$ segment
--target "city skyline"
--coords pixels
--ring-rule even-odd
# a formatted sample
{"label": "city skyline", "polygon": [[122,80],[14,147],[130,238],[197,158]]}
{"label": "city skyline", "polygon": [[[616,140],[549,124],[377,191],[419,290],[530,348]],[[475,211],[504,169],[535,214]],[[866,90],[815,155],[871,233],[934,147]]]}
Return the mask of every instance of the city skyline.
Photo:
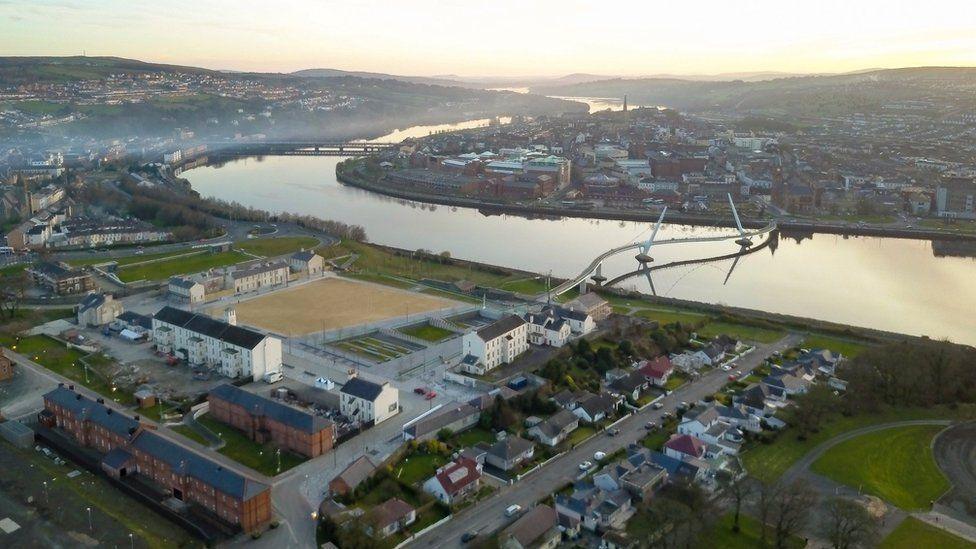
{"label": "city skyline", "polygon": [[256,1],[237,2],[176,0],[159,6],[104,0],[81,3],[68,0],[8,1],[0,4],[0,50],[5,55],[69,55],[114,56],[224,70],[282,72],[321,67],[412,75],[540,77],[582,72],[609,75],[635,76],[657,74],[694,75],[763,71],[799,73],[825,73],[924,65],[976,65],[976,5],[952,0],[903,5],[871,0],[852,5],[833,0],[803,9],[767,2],[736,6],[707,1],[691,5],[650,5],[628,1],[609,11],[586,2],[539,2],[526,6],[507,1],[475,5],[458,2],[420,2],[428,7],[391,5],[373,0],[340,3],[291,0],[275,8]]}

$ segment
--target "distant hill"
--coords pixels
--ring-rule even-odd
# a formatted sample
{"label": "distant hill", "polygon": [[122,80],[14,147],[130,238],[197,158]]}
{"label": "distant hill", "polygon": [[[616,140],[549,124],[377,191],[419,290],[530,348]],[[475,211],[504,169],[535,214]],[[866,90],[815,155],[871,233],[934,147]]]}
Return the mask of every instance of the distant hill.
{"label": "distant hill", "polygon": [[618,78],[567,85],[537,85],[530,87],[533,93],[561,96],[621,97],[626,94],[632,104],[657,104],[685,110],[731,110],[764,114],[814,116],[873,111],[893,102],[925,100],[942,105],[955,105],[961,108],[972,108],[974,104],[973,94],[976,90],[976,67],[914,67],[829,75],[797,76],[750,81],[740,80],[692,80],[682,77],[626,79]]}
{"label": "distant hill", "polygon": [[84,80],[104,78],[112,74],[131,73],[171,73],[220,74],[216,71],[194,67],[150,63],[136,60],[114,57],[96,57],[74,56],[72,57],[0,57],[0,82],[17,84],[21,83]]}
{"label": "distant hill", "polygon": [[470,82],[444,77],[429,77],[397,75],[362,71],[350,71],[326,68],[316,68],[296,71],[289,74],[296,76],[308,78],[326,78],[345,77],[349,76],[363,78],[390,80],[429,85],[449,86],[475,88],[485,87],[476,82]]}

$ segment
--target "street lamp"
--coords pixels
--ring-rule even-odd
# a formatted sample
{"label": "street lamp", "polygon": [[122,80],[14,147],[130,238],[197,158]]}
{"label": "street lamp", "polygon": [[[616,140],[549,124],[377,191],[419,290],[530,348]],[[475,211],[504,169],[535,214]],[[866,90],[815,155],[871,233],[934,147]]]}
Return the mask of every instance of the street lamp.
{"label": "street lamp", "polygon": [[92,512],[91,507],[86,507],[86,510],[88,514],[88,518],[90,530],[93,534],[93,529]]}
{"label": "street lamp", "polygon": [[133,534],[130,532],[128,535],[130,542],[130,549],[134,549],[134,543]]}

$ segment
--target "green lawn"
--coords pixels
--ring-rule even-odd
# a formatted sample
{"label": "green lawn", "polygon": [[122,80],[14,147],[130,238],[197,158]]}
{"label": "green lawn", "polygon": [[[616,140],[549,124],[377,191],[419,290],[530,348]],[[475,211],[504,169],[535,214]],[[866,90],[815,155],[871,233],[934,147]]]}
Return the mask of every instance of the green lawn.
{"label": "green lawn", "polygon": [[190,274],[205,271],[211,268],[224,267],[245,261],[250,258],[239,251],[228,251],[230,252],[207,253],[130,267],[121,268],[118,272],[119,279],[125,282],[131,282],[139,280],[165,280],[172,276],[183,274]]}
{"label": "green lawn", "polygon": [[303,236],[291,236],[289,237],[276,237],[251,239],[235,243],[235,247],[246,252],[264,257],[272,257],[292,253],[304,249],[312,249],[319,245],[319,240],[313,237]]}
{"label": "green lawn", "polygon": [[413,485],[419,482],[422,482],[431,477],[435,473],[437,468],[444,465],[449,459],[439,455],[423,454],[417,453],[406,458],[393,467],[394,475],[398,475],[398,480],[408,485]]}
{"label": "green lawn", "polygon": [[473,446],[480,442],[487,442],[491,443],[495,441],[495,436],[489,431],[477,426],[462,432],[458,433],[454,436],[453,445],[457,449]]}
{"label": "green lawn", "polygon": [[24,263],[25,264],[20,264],[7,266],[0,269],[0,277],[3,277],[17,274],[25,270],[28,264]]}
{"label": "green lawn", "polygon": [[849,339],[813,333],[806,336],[800,346],[807,349],[827,349],[850,358],[857,356],[870,346],[870,343],[861,340]]}
{"label": "green lawn", "polygon": [[500,289],[516,293],[527,295],[536,295],[546,292],[546,282],[544,277],[533,277],[507,281],[500,285]]}
{"label": "green lawn", "polygon": [[683,374],[679,372],[674,371],[669,377],[665,384],[664,388],[669,391],[673,391],[687,382],[687,377]]}
{"label": "green lawn", "polygon": [[929,548],[948,549],[971,549],[976,545],[966,540],[944,531],[913,517],[908,517],[886,538],[879,545],[879,549],[925,549]]}
{"label": "green lawn", "polygon": [[564,443],[572,447],[596,433],[596,429],[590,425],[581,425],[569,435]]}
{"label": "green lawn", "polygon": [[280,454],[280,472],[278,468],[278,460],[274,446],[270,443],[262,445],[251,440],[243,433],[204,414],[197,421],[222,439],[225,444],[218,452],[258,472],[271,477],[288,470],[304,462],[305,458],[284,450]]}
{"label": "green lawn", "polygon": [[[634,311],[634,315],[637,316],[654,320],[663,325],[678,323],[685,325],[691,325],[711,319],[707,314],[671,308],[647,308],[643,307]],[[638,307],[641,304],[637,303]]]}
{"label": "green lawn", "polygon": [[209,446],[209,441],[190,427],[185,425],[179,425],[170,428],[174,431],[185,437],[190,439],[204,446]]}
{"label": "green lawn", "polygon": [[105,263],[115,261],[119,267],[170,257],[184,255],[197,255],[207,253],[207,250],[180,249],[180,250],[151,254],[135,254],[116,258],[99,256],[78,259],[74,259],[67,261],[70,265],[78,267]]}
{"label": "green lawn", "polygon": [[[416,284],[391,277],[390,276],[372,273],[346,273],[341,276],[363,281],[376,283],[402,289],[406,289],[413,288]],[[427,293],[425,289],[423,293]]]}
{"label": "green lawn", "polygon": [[[133,403],[132,393],[113,386],[91,371],[86,374],[85,367],[81,359],[87,356],[82,351],[67,348],[66,345],[50,337],[42,335],[19,337],[0,334],[0,345],[5,346],[50,370],[108,398],[123,404]],[[111,362],[102,355],[89,355],[86,359],[92,368],[98,370]]]}
{"label": "green lawn", "polygon": [[455,332],[425,323],[406,327],[398,328],[399,332],[427,341],[434,342],[438,342],[456,335]]}
{"label": "green lawn", "polygon": [[932,501],[938,498],[951,486],[938,467],[932,454],[931,444],[934,436],[944,429],[940,426],[909,426],[869,433],[841,443],[829,450],[812,465],[813,471],[836,481],[877,496],[896,506],[906,510],[929,509]]}
{"label": "green lawn", "polygon": [[819,444],[845,432],[867,426],[906,420],[925,419],[950,419],[971,417],[973,413],[972,409],[961,407],[955,411],[942,407],[924,409],[920,408],[908,408],[890,409],[879,413],[865,414],[849,417],[837,416],[827,421],[818,432],[803,440],[798,439],[791,428],[786,429],[770,444],[754,444],[741,454],[741,458],[749,474],[767,482],[773,482],[792,465]]}
{"label": "green lawn", "polygon": [[[723,516],[710,532],[705,533],[699,540],[699,546],[714,549],[752,549],[767,546],[772,547],[774,543],[774,533],[772,528],[767,528],[767,542],[764,546],[761,540],[761,523],[754,518],[744,515],[740,515],[740,531],[737,533],[732,530],[733,515],[728,514]],[[801,538],[794,536],[787,542],[786,547],[798,549],[804,547],[804,542]]]}
{"label": "green lawn", "polygon": [[786,335],[784,331],[757,327],[741,324],[737,324],[722,322],[710,322],[698,331],[699,337],[710,339],[720,335],[726,335],[740,340],[760,342],[761,343],[772,343],[781,339]]}

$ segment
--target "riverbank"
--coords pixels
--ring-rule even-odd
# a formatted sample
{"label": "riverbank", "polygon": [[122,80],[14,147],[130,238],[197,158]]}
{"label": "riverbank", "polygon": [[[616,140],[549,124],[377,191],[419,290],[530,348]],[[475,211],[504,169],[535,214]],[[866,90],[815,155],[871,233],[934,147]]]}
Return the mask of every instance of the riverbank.
{"label": "riverbank", "polygon": [[[656,223],[660,213],[650,211],[594,209],[577,209],[534,205],[491,202],[480,199],[422,193],[410,190],[392,188],[365,180],[345,170],[339,165],[336,169],[337,180],[344,184],[391,197],[447,206],[474,208],[487,215],[498,214],[518,215],[529,217],[566,217]],[[870,236],[933,241],[976,241],[976,233],[953,233],[935,230],[894,228],[871,226],[851,226],[826,223],[777,221],[778,228],[789,236],[819,233],[852,236]],[[667,219],[668,223],[702,226],[735,228],[734,220],[730,218],[674,212],[668,212]],[[742,227],[753,229],[765,226],[768,220],[742,219]]]}

